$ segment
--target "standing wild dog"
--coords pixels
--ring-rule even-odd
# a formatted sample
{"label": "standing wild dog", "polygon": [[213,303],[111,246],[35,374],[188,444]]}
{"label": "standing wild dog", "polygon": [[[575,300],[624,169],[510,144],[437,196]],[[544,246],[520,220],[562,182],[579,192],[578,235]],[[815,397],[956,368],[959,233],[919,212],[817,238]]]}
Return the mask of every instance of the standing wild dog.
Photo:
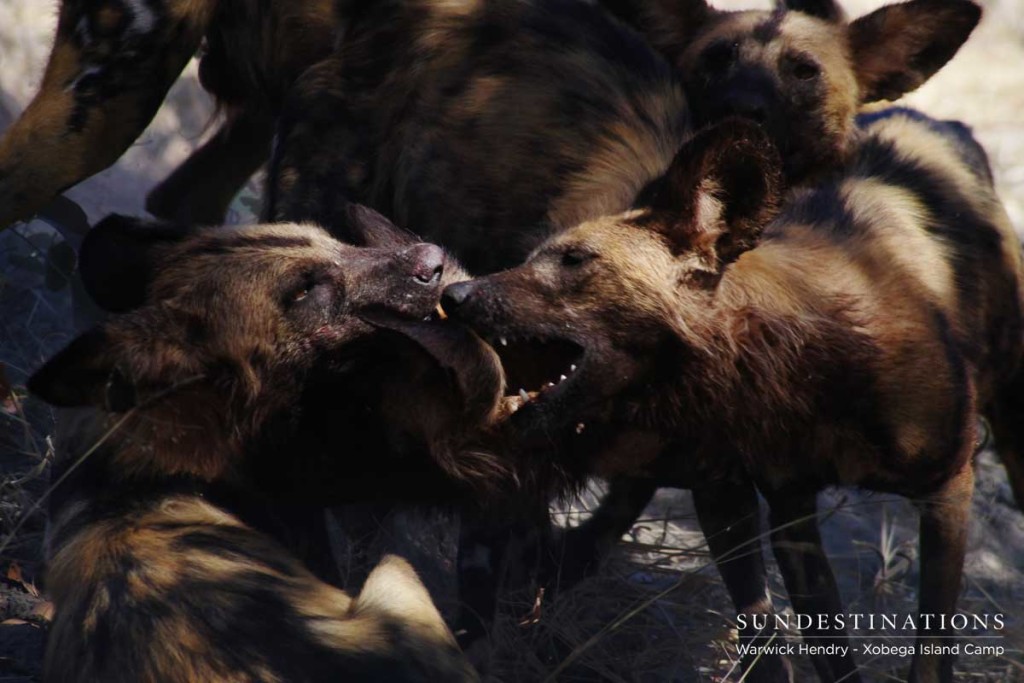
{"label": "standing wild dog", "polygon": [[[908,496],[920,509],[921,584],[920,614],[949,615],[956,611],[973,478],[971,463],[978,411],[988,412],[1010,469],[1024,468],[1024,380],[1019,367],[1024,343],[1021,247],[993,190],[985,155],[963,128],[898,109],[868,121],[850,163],[835,180],[794,193],[775,218],[777,163],[764,156],[768,143],[760,129],[736,119],[700,134],[682,149],[662,184],[653,186],[637,210],[581,224],[550,239],[516,269],[448,287],[442,300],[446,312],[501,343],[497,351],[515,350],[518,340],[538,340],[565,350],[564,369],[510,418],[511,433],[526,443],[556,443],[562,450],[559,466],[579,476],[633,477],[645,486],[693,487],[697,513],[720,571],[740,614],[764,614],[772,611],[759,544],[756,486],[771,506],[772,544],[796,613],[827,616],[829,623],[804,631],[819,644],[849,644],[830,616],[843,611],[817,528],[815,494],[829,485],[851,485]],[[953,657],[919,654],[911,664],[911,681],[951,681]],[[853,657],[820,655],[813,660],[822,680],[859,680]],[[762,656],[748,680],[785,680],[784,662]],[[938,645],[949,632],[937,617],[920,628],[917,645]],[[510,387],[522,383],[508,367]]]}
{"label": "standing wild dog", "polygon": [[147,198],[147,208],[158,216],[211,224],[220,222],[231,198],[268,156],[274,119],[287,89],[305,68],[329,55],[337,31],[333,0],[62,0],[54,44],[39,91],[22,116],[0,137],[0,229],[31,216],[58,193],[113,164],[151,121],[173,82],[202,43],[205,47],[200,67],[200,80],[228,115],[218,132]]}
{"label": "standing wild dog", "polygon": [[665,61],[636,34],[594,4],[575,0],[348,0],[339,7],[347,25],[335,55],[307,71],[296,85],[280,121],[268,182],[266,220],[308,220],[340,228],[345,220],[338,214],[351,202],[367,204],[420,235],[453,251],[471,272],[482,273],[517,264],[548,234],[586,219],[626,209],[646,184],[662,174],[689,132],[689,114],[680,84]]}
{"label": "standing wild dog", "polygon": [[[79,408],[81,415],[63,446],[47,544],[47,585],[57,608],[45,667],[49,681],[181,680],[438,681],[476,679],[421,584],[405,563],[391,559],[375,570],[356,599],[320,581],[267,536],[244,522],[245,501],[273,488],[267,478],[311,469],[301,432],[305,386],[332,378],[339,393],[365,360],[385,354],[405,373],[406,414],[396,430],[411,433],[419,419],[435,420],[420,431],[449,431],[486,420],[493,412],[502,377],[491,350],[454,325],[428,325],[421,321],[437,306],[446,262],[439,247],[421,244],[391,248],[357,248],[337,242],[316,227],[288,225],[187,232],[110,219],[89,233],[81,253],[92,288],[127,311],[75,340],[30,379],[30,390],[54,405]],[[384,476],[399,477],[402,461],[389,460],[386,453],[336,451],[334,470],[345,469],[345,458],[377,459]],[[101,266],[104,258],[120,249],[135,254],[134,267],[116,273]],[[488,396],[482,407],[468,412],[462,399]],[[456,478],[460,462],[436,464]],[[383,222],[363,223],[379,239]],[[374,405],[366,405],[362,413],[372,426]],[[430,374],[435,356],[449,361]],[[358,479],[368,466],[351,462]],[[130,293],[116,301],[112,291]],[[381,377],[385,387],[398,378]]]}
{"label": "standing wild dog", "polygon": [[644,33],[678,70],[684,80],[696,124],[703,125],[736,115],[752,119],[764,126],[781,152],[787,178],[797,183],[833,169],[848,159],[854,146],[855,114],[862,104],[896,99],[920,86],[952,58],[980,20],[981,8],[969,0],[916,0],[886,6],[849,23],[836,0],[780,0],[775,11],[718,11],[703,0],[601,0],[602,4]]}

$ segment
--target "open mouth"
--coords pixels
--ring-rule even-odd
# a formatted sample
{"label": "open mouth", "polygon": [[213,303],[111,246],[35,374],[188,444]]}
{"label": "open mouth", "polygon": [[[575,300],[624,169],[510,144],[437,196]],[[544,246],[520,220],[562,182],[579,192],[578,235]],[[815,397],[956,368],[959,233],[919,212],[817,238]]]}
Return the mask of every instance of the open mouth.
{"label": "open mouth", "polygon": [[498,355],[506,374],[507,394],[505,398],[507,408],[513,413],[526,406],[547,400],[564,391],[580,373],[585,361],[584,349],[576,343],[563,339],[518,338],[499,335],[488,340]]}

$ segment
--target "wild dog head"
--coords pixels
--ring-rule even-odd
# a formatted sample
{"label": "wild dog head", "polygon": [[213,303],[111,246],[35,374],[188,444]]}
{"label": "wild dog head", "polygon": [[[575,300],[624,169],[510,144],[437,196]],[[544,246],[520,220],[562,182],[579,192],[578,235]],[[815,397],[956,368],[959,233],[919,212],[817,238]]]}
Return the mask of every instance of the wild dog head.
{"label": "wild dog head", "polygon": [[648,427],[663,397],[659,395],[665,356],[701,352],[696,340],[724,271],[756,243],[763,227],[773,214],[780,183],[779,163],[762,129],[738,118],[700,133],[682,148],[666,175],[641,198],[640,208],[581,224],[547,240],[521,267],[447,287],[441,302],[445,310],[493,342],[506,367],[510,389],[522,388],[522,404],[509,421],[514,432],[562,442],[595,433],[602,439],[601,425],[614,421],[637,428]]}
{"label": "wild dog head", "polygon": [[[80,259],[83,281],[104,308],[122,312],[78,338],[34,375],[29,388],[54,406],[92,406],[106,413],[110,424],[119,424],[116,471],[124,475],[182,475],[211,481],[228,475],[255,444],[269,440],[301,456],[301,445],[291,441],[310,384],[324,385],[343,395],[348,377],[359,372],[365,358],[377,359],[370,365],[379,368],[388,357],[414,376],[405,380],[415,396],[417,384],[437,363],[430,353],[453,362],[454,348],[486,368],[490,353],[467,332],[450,334],[416,327],[434,312],[445,282],[446,256],[438,246],[416,243],[377,214],[356,211],[354,222],[367,242],[382,245],[357,247],[339,242],[317,227],[285,224],[239,228],[183,229],[163,224],[147,225],[120,217],[109,218],[92,230],[83,245]],[[463,396],[443,395],[435,400],[454,404],[457,417],[480,420],[491,413],[500,381],[499,369],[488,375],[467,360],[476,374],[451,391],[466,391],[482,406],[464,410]],[[442,367],[437,373],[463,379],[457,368]],[[397,377],[385,374],[380,383],[399,382]]]}
{"label": "wild dog head", "polygon": [[781,0],[777,10],[728,12],[713,9],[703,0],[630,0],[623,2],[608,1],[607,5],[643,31],[681,71],[697,124],[710,123],[735,114],[763,124],[780,150],[791,181],[833,167],[848,155],[855,114],[861,104],[895,99],[923,84],[954,56],[979,21],[981,9],[969,0],[918,0],[888,5],[849,23],[836,0]]}

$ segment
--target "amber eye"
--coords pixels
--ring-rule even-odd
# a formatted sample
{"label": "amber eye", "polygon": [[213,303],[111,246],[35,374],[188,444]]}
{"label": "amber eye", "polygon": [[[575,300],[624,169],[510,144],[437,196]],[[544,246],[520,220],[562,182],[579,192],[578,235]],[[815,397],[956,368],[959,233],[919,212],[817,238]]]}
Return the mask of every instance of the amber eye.
{"label": "amber eye", "polygon": [[295,284],[285,292],[283,299],[286,306],[291,306],[299,303],[305,300],[309,297],[317,283],[312,275],[310,275]]}
{"label": "amber eye", "polygon": [[803,56],[794,56],[790,55],[788,59],[790,70],[794,77],[800,80],[810,80],[819,76],[820,72],[820,67],[815,62],[808,58]]}
{"label": "amber eye", "polygon": [[710,72],[720,72],[726,70],[735,62],[738,51],[739,44],[722,41],[718,41],[708,46],[702,54],[701,59],[706,70]]}

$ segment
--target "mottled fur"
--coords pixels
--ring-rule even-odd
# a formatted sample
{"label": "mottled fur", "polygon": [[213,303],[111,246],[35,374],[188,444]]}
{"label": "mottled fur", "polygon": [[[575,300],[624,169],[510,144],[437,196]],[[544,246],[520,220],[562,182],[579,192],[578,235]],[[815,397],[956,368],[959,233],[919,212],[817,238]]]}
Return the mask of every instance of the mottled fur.
{"label": "mottled fur", "polygon": [[[849,165],[834,180],[794,193],[770,223],[776,166],[762,156],[768,141],[736,119],[699,135],[681,151],[665,181],[647,194],[645,208],[588,222],[549,239],[519,268],[447,288],[444,309],[491,338],[540,338],[577,348],[576,368],[567,379],[519,409],[510,422],[514,439],[560,446],[563,465],[579,473],[632,478],[649,492],[633,501],[637,515],[655,485],[693,487],[703,527],[731,592],[739,612],[768,611],[761,554],[735,558],[735,549],[758,535],[755,484],[771,505],[774,548],[797,613],[830,614],[842,609],[814,521],[816,492],[830,485],[851,485],[909,496],[921,507],[921,613],[952,613],[958,594],[973,476],[971,464],[978,412],[999,413],[1009,470],[1019,472],[1021,415],[1001,398],[1020,387],[1024,273],[1020,244],[993,190],[984,153],[961,124],[934,121],[912,111],[894,110],[864,121]],[[952,658],[918,656],[910,672],[913,681],[952,680]],[[823,680],[856,680],[852,658],[821,656],[814,661]],[[756,680],[786,679],[782,663],[766,657],[752,672]],[[841,634],[811,631],[820,645]],[[942,633],[920,632],[922,644]]]}
{"label": "mottled fur", "polygon": [[452,250],[472,272],[486,272],[517,263],[548,234],[586,219],[627,209],[641,188],[662,173],[689,131],[689,116],[682,89],[666,63],[636,34],[608,17],[598,6],[573,0],[457,0],[342,2],[345,27],[336,55],[309,70],[299,81],[280,124],[267,190],[267,220],[309,220],[344,228],[339,212],[351,201],[369,204],[409,229]]}
{"label": "mottled fur", "polygon": [[62,0],[54,44],[39,92],[26,110],[0,139],[0,229],[31,216],[56,194],[113,164],[141,133],[157,111],[172,83],[205,39],[206,50],[200,66],[200,80],[225,108],[227,119],[216,135],[148,198],[147,208],[160,216],[212,224],[220,221],[231,197],[268,156],[273,118],[289,86],[307,66],[327,56],[333,44],[336,25],[332,0]]}
{"label": "mottled fur", "polygon": [[861,104],[896,99],[921,85],[953,57],[980,19],[981,8],[969,0],[918,0],[888,5],[849,23],[837,0],[782,0],[775,11],[718,11],[702,0],[601,0],[604,5],[643,32],[679,70],[685,82],[696,122],[701,126],[736,114],[762,123],[782,153],[787,176],[793,181],[809,180],[847,161],[854,138],[854,117]]}
{"label": "mottled fur", "polygon": [[[93,229],[82,248],[82,277],[103,306],[123,312],[79,338],[31,377],[29,389],[52,404],[85,410],[62,443],[48,544],[48,581],[56,611],[47,664],[47,680],[395,680],[422,681],[475,679],[422,586],[405,563],[392,559],[376,570],[356,600],[320,581],[248,520],[289,499],[320,506],[373,494],[391,482],[424,498],[445,495],[499,471],[486,456],[456,451],[457,435],[492,420],[502,377],[492,352],[462,327],[422,321],[436,306],[447,268],[440,248],[414,243],[376,214],[356,210],[351,222],[374,247],[353,247],[334,240],[319,228],[293,224],[193,231],[112,218]],[[326,415],[349,427],[358,422],[364,440],[333,440]],[[327,396],[310,415],[310,390]],[[345,398],[332,404],[327,389]]]}

